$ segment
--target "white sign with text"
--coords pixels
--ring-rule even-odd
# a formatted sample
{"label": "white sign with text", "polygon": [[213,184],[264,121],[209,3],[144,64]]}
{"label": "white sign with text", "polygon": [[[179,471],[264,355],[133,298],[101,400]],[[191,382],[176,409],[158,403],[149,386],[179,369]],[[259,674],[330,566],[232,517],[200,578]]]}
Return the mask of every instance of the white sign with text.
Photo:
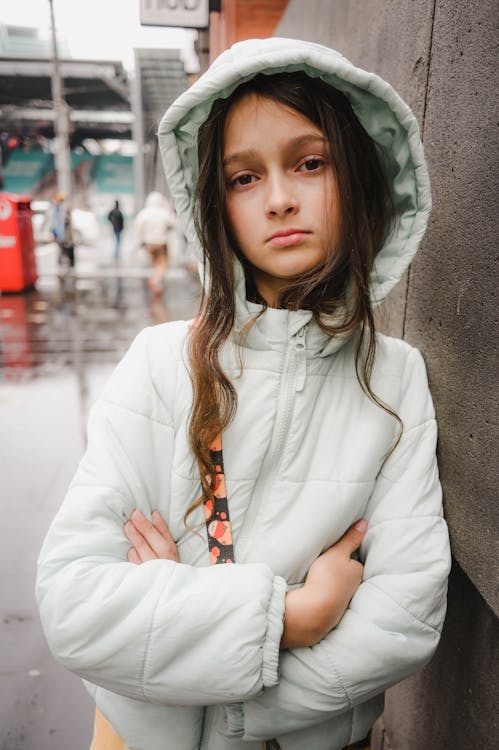
{"label": "white sign with text", "polygon": [[196,28],[207,28],[209,21],[209,0],[140,0],[140,17],[142,25],[153,25]]}

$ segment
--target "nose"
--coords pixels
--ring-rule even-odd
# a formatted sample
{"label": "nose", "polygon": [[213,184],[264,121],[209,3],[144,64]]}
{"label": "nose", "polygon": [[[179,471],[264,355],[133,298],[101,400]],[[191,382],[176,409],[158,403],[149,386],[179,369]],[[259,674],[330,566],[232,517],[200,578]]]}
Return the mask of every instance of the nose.
{"label": "nose", "polygon": [[292,183],[282,175],[269,175],[265,210],[266,214],[269,218],[297,214],[299,206],[298,201],[294,193]]}

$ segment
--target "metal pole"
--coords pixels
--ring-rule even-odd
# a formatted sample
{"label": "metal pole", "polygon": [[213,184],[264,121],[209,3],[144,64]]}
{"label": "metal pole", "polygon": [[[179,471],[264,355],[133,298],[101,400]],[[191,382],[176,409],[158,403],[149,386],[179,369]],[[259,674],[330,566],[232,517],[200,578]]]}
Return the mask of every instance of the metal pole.
{"label": "metal pole", "polygon": [[64,194],[69,205],[71,201],[71,168],[69,138],[70,130],[69,108],[63,97],[63,87],[60,72],[53,4],[53,0],[48,0],[50,6],[53,62],[52,71],[52,97],[55,117],[54,121],[55,137],[55,161],[57,177],[57,185],[58,191]]}
{"label": "metal pole", "polygon": [[136,153],[134,159],[135,196],[135,210],[137,211],[143,208],[145,197],[144,144],[143,111],[142,104],[141,77],[140,56],[137,50],[134,51],[134,76],[132,80],[131,95],[132,112],[133,112],[132,136],[136,146]]}

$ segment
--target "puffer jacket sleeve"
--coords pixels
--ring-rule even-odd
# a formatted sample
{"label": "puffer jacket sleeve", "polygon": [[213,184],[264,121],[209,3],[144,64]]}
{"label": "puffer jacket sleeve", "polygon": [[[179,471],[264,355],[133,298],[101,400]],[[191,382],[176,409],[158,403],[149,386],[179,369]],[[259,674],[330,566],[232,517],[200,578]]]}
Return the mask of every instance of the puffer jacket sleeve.
{"label": "puffer jacket sleeve", "polygon": [[[102,398],[94,405],[89,422],[88,447],[65,499],[46,536],[39,559],[37,594],[43,628],[51,650],[62,664],[89,681],[120,694],[148,702],[181,705],[203,705],[245,699],[276,683],[286,583],[264,564],[195,567],[166,560],[153,560],[137,566],[126,561],[129,545],[122,528],[135,506],[148,515],[155,507],[160,475],[163,493],[170,480],[175,428],[170,411],[158,394],[157,382],[149,370],[151,328],[138,337],[114,372]],[[174,401],[177,359],[165,345],[165,338],[154,338],[154,346],[166,348],[160,374]]]}
{"label": "puffer jacket sleeve", "polygon": [[442,516],[441,491],[436,460],[437,428],[423,360],[417,349],[409,349],[402,381],[402,399],[397,411],[404,424],[403,437],[382,468],[369,501],[365,516],[370,524],[359,554],[365,566],[363,580],[340,623],[320,642],[313,647],[288,650],[280,655],[280,684],[241,704],[228,706],[226,710],[228,734],[250,739],[275,737],[325,721],[368,700],[422,667],[431,657],[438,643],[445,613],[447,582],[450,565],[450,554],[447,528]]}

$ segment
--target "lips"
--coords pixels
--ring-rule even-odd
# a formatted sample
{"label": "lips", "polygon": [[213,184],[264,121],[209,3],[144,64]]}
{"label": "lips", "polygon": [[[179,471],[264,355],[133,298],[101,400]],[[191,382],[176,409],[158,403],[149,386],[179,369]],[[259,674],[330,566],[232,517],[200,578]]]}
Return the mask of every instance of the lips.
{"label": "lips", "polygon": [[275,247],[286,247],[298,244],[302,242],[310,232],[299,228],[290,228],[285,230],[281,230],[275,233],[266,240],[270,244]]}

